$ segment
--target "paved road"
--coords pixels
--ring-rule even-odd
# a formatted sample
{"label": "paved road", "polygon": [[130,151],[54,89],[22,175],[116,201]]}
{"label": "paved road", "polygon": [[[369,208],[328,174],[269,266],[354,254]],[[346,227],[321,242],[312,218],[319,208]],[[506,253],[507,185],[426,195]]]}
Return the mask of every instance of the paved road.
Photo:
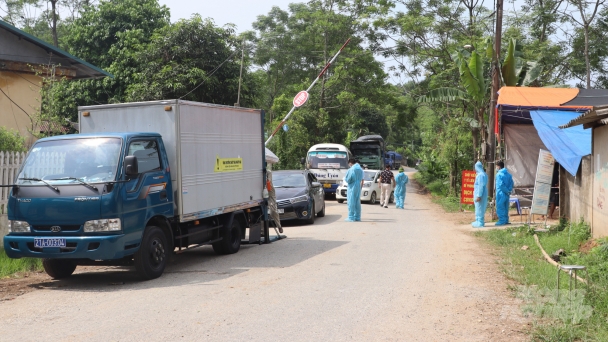
{"label": "paved road", "polygon": [[507,296],[493,260],[479,246],[477,241],[465,232],[456,230],[429,201],[409,186],[405,210],[363,204],[363,223],[345,223],[346,205],[328,201],[326,217],[318,219],[314,225],[290,225],[284,229],[288,239],[261,246],[245,246],[235,255],[217,256],[207,247],[193,250],[174,258],[163,276],[156,280],[140,283],[129,269],[107,268],[97,272],[80,272],[68,280],[43,282],[36,285],[40,289],[0,304],[0,341],[66,340],[71,341],[172,341],[176,340],[237,341],[249,340],[270,341],[377,341],[511,341],[525,338],[518,330],[522,323],[516,303]]}

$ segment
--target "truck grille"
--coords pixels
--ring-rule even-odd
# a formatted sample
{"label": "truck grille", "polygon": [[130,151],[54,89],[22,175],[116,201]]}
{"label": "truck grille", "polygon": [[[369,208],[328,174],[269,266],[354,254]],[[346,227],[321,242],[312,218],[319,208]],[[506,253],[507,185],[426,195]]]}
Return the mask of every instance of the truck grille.
{"label": "truck grille", "polygon": [[32,227],[35,231],[44,232],[50,232],[52,227],[58,226],[61,227],[60,233],[61,232],[72,232],[79,231],[81,226],[79,225],[36,225]]}

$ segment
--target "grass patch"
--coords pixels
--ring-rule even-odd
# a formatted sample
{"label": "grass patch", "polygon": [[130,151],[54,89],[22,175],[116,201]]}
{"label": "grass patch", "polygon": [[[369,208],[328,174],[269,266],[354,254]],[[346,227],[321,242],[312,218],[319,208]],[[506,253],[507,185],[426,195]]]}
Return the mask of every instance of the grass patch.
{"label": "grass patch", "polygon": [[0,248],[0,278],[10,276],[16,273],[20,273],[36,271],[40,271],[43,269],[42,264],[42,259],[32,258],[10,259],[5,253],[4,249]]}
{"label": "grass patch", "polygon": [[[592,286],[588,287],[581,283],[577,284],[577,291],[568,292],[568,276],[564,272],[561,276],[560,289],[557,289],[557,269],[545,260],[533,237],[533,230],[526,226],[494,231],[477,232],[476,235],[484,238],[492,244],[499,246],[502,258],[501,267],[508,277],[521,285],[512,288],[516,296],[524,300],[523,312],[535,318],[535,328],[531,337],[536,341],[608,341],[608,258],[608,240],[597,241],[597,245],[587,253],[579,252],[579,247],[589,239],[589,226],[583,223],[571,224],[564,222],[548,233],[540,233],[539,238],[546,252],[550,254],[561,248],[568,254],[560,260],[562,264],[570,264],[583,265],[587,267]],[[557,302],[557,290],[560,294],[560,300]],[[524,245],[530,247],[526,250],[521,249]],[[585,271],[579,276],[586,277]]]}
{"label": "grass patch", "polygon": [[[428,183],[424,183],[420,173],[413,174],[413,179],[428,190],[431,193],[433,202],[442,206],[445,211],[450,213],[459,212],[461,208],[460,203],[460,198],[456,196],[446,194],[446,185],[444,181],[436,180]],[[462,205],[462,209],[470,211],[474,210],[474,205]]]}
{"label": "grass patch", "polygon": [[[460,198],[456,197],[452,197],[438,196],[432,195],[432,201],[437,204],[441,205],[444,210],[450,213],[459,212],[461,208],[460,202]],[[462,205],[462,209],[470,211],[474,211],[474,206],[470,205]]]}

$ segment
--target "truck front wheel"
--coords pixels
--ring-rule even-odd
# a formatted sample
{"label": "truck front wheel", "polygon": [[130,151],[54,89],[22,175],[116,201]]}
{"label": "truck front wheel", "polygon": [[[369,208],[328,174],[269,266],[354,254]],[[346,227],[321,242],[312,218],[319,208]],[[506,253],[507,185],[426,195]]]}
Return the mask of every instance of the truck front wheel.
{"label": "truck front wheel", "polygon": [[168,255],[167,247],[168,247],[167,239],[161,228],[154,226],[150,226],[146,228],[139,250],[134,254],[134,262],[137,273],[145,280],[155,279],[161,276],[166,266]]}
{"label": "truck front wheel", "polygon": [[44,268],[45,272],[54,279],[60,279],[65,278],[71,276],[77,267],[75,263],[70,260],[60,259],[43,259],[42,263]]}
{"label": "truck front wheel", "polygon": [[241,229],[239,221],[236,217],[232,217],[232,222],[228,223],[223,228],[222,240],[214,243],[212,245],[214,252],[218,254],[233,254],[238,252],[240,248],[241,242]]}

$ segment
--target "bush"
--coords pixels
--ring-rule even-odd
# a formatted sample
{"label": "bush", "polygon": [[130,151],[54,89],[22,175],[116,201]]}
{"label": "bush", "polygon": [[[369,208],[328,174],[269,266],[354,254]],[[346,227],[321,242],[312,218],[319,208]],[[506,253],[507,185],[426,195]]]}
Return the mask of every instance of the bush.
{"label": "bush", "polygon": [[591,233],[590,226],[583,221],[579,221],[578,223],[572,223],[570,227],[570,237],[571,237],[573,241],[577,241],[581,243],[587,240],[591,237]]}
{"label": "bush", "polygon": [[3,127],[0,127],[0,151],[9,151],[22,152],[26,151],[25,142],[25,138],[21,136],[17,131]]}

